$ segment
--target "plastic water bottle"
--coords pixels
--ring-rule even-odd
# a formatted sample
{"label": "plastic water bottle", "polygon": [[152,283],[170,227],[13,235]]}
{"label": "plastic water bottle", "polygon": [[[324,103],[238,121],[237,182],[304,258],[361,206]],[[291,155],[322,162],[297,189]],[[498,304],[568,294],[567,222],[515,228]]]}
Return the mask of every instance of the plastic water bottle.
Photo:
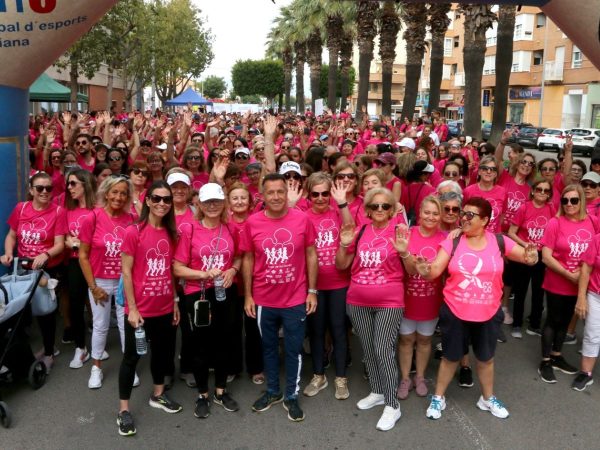
{"label": "plastic water bottle", "polygon": [[223,288],[224,280],[222,276],[218,276],[213,279],[215,280],[214,281],[215,297],[217,301],[225,301],[226,299],[226,291],[224,287]]}
{"label": "plastic water bottle", "polygon": [[145,332],[144,327],[140,326],[135,329],[135,340],[136,350],[137,354],[141,356],[147,354],[147,345]]}

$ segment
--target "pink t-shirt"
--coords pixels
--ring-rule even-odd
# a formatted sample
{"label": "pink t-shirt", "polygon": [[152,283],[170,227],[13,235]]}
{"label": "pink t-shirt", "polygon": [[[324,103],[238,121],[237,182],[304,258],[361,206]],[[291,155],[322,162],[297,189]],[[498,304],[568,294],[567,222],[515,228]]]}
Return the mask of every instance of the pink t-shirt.
{"label": "pink t-shirt", "polygon": [[[132,277],[135,303],[142,317],[155,317],[165,315],[173,312],[174,306],[173,280],[171,271],[174,246],[170,239],[168,232],[164,229],[157,229],[148,224],[135,224],[126,228],[121,251],[126,254],[133,257]],[[125,302],[125,314],[129,313],[128,303]]]}
{"label": "pink t-shirt", "polygon": [[[552,250],[552,255],[563,267],[571,272],[577,270],[581,264],[581,258],[591,242],[593,237],[596,233],[598,223],[596,217],[588,215],[584,220],[575,222],[570,220],[563,216],[552,218],[549,222],[542,240],[542,245]],[[576,296],[578,289],[577,285],[571,282],[549,268],[546,268],[544,280],[542,287],[549,292],[561,295],[570,296]]]}
{"label": "pink t-shirt", "polygon": [[97,207],[83,220],[79,234],[80,241],[90,246],[89,259],[94,277],[102,279],[118,279],[121,274],[121,248],[126,229],[133,221],[133,216],[129,213],[124,213],[113,218],[109,217],[104,208]]}
{"label": "pink t-shirt", "polygon": [[81,165],[81,168],[90,172],[93,172],[96,163],[94,159],[92,157],[90,165],[89,163],[88,165],[83,157],[78,155],[77,158],[77,162],[80,167]]}
{"label": "pink t-shirt", "polygon": [[[38,211],[33,208],[32,202],[18,202],[7,221],[10,228],[16,233],[17,243],[17,253],[18,257],[34,258],[53,247],[55,236],[61,236],[66,234],[65,221],[64,217],[65,213],[64,208],[51,204],[45,210]],[[47,267],[54,267],[61,263],[63,256],[62,254],[56,256],[50,260]]]}
{"label": "pink t-shirt", "polygon": [[[494,234],[486,231],[485,236],[487,242],[485,248],[481,250],[474,250],[468,247],[466,237],[462,235],[455,252],[448,265],[448,276],[443,291],[445,302],[454,314],[462,320],[476,322],[484,322],[492,318],[496,313],[501,304],[503,288],[502,276],[504,268],[504,261]],[[453,239],[446,239],[440,243],[440,248],[450,256],[452,252]],[[505,248],[505,255],[508,255],[516,244],[512,239],[504,236]]]}
{"label": "pink t-shirt", "polygon": [[513,217],[521,205],[525,203],[529,198],[530,188],[529,184],[525,183],[523,185],[519,185],[511,175],[505,170],[502,174],[498,183],[500,186],[505,187],[507,199],[502,224],[502,231],[507,232],[510,226]]}
{"label": "pink t-shirt", "polygon": [[334,209],[330,207],[327,211],[321,214],[315,213],[312,208],[306,211],[307,215],[314,227],[316,232],[316,238],[315,242],[318,258],[318,269],[317,290],[330,290],[343,288],[349,286],[349,270],[341,271],[335,268],[335,258],[337,250],[339,246],[339,237],[342,221],[338,208]]}
{"label": "pink t-shirt", "polygon": [[586,209],[587,213],[595,216],[600,217],[600,197],[597,198],[589,202],[586,202]]}
{"label": "pink t-shirt", "polygon": [[[395,238],[395,225],[391,222],[382,230],[375,229],[371,224],[366,225],[359,241],[351,267],[351,281],[347,296],[347,303],[359,306],[395,308],[404,308],[404,269],[399,255],[391,243],[390,239]],[[353,242],[347,249],[348,253],[354,253],[357,243]],[[357,238],[360,231],[360,226],[357,230]]]}
{"label": "pink t-shirt", "polygon": [[193,176],[192,181],[192,189],[196,191],[199,191],[201,187],[209,182],[209,174],[204,172],[201,172]]}
{"label": "pink t-shirt", "polygon": [[[430,281],[423,279],[418,273],[414,275],[409,275],[406,285],[404,317],[408,319],[422,321],[432,320],[438,317],[440,307],[442,300],[442,277]],[[429,262],[433,261],[437,254],[437,249],[440,242],[446,239],[447,233],[439,231],[428,237],[422,235],[418,226],[410,228],[410,232],[408,252],[412,255],[424,257]]]}
{"label": "pink t-shirt", "polygon": [[582,256],[582,261],[589,265],[592,269],[588,286],[588,290],[597,294],[600,294],[600,234],[596,234],[587,249]]}
{"label": "pink t-shirt", "polygon": [[499,227],[501,215],[506,211],[506,202],[507,200],[506,191],[502,186],[496,185],[489,191],[485,191],[481,190],[478,183],[469,185],[463,192],[464,196],[464,202],[474,197],[481,197],[489,201],[492,207],[492,215],[489,224],[486,229],[492,233],[499,232],[501,227]]}
{"label": "pink t-shirt", "polygon": [[[92,209],[81,208],[77,208],[73,210],[66,210],[65,216],[67,233],[71,236],[79,239],[80,230],[84,221],[87,216],[92,213]],[[69,258],[78,258],[78,250],[71,249],[69,253]]]}
{"label": "pink t-shirt", "polygon": [[175,215],[176,226],[179,235],[183,234],[185,230],[191,230],[191,224],[197,221],[191,208],[188,206],[186,209],[185,213],[179,215]]}
{"label": "pink t-shirt", "polygon": [[417,182],[419,183],[409,183],[407,187],[402,189],[401,202],[407,212],[413,209],[416,214],[418,224],[419,208],[424,198],[431,194],[435,193],[435,189],[430,184]]}
{"label": "pink t-shirt", "polygon": [[[174,256],[175,260],[194,270],[206,271],[215,268],[225,271],[232,267],[234,259],[238,253],[237,241],[227,224],[222,224],[213,229],[206,228],[202,223],[195,221],[182,232]],[[202,290],[202,280],[185,280],[184,293],[187,295]],[[213,279],[204,280],[204,288],[208,289],[214,286]]]}
{"label": "pink t-shirt", "polygon": [[315,245],[316,234],[313,226],[305,213],[295,209],[289,209],[283,217],[275,219],[266,217],[264,210],[249,217],[244,226],[244,230],[241,236],[240,249],[244,252],[252,252],[254,256],[254,262],[252,286],[252,296],[257,305],[276,308],[286,308],[296,306],[305,302],[307,295],[306,248]]}
{"label": "pink t-shirt", "polygon": [[556,215],[554,205],[549,201],[540,208],[536,208],[533,201],[527,201],[521,205],[513,217],[511,223],[518,226],[517,236],[526,242],[536,243],[539,252],[542,247],[541,241],[549,221]]}

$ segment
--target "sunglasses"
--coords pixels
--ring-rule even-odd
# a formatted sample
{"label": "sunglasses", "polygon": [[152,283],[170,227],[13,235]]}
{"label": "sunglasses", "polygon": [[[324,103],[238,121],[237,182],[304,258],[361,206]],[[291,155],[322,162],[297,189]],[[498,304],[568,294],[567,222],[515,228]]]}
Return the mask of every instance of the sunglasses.
{"label": "sunglasses", "polygon": [[140,175],[146,177],[148,177],[148,171],[145,171],[138,168],[135,168],[131,171],[136,175]]}
{"label": "sunglasses", "polygon": [[328,198],[330,197],[330,193],[329,191],[319,192],[314,191],[310,193],[311,197],[316,199],[317,198],[319,197]]}
{"label": "sunglasses", "polygon": [[86,140],[82,141],[77,141],[76,140],[75,145],[87,145],[88,143],[88,141],[84,141]]}
{"label": "sunglasses", "polygon": [[71,180],[67,182],[67,186],[71,188],[77,186],[79,184],[83,184],[79,181]]}
{"label": "sunglasses", "polygon": [[201,139],[192,139],[191,142],[194,143],[200,143],[204,141]]}
{"label": "sunglasses", "polygon": [[380,204],[371,204],[367,205],[367,209],[368,208],[372,211],[377,211],[381,209],[381,210],[386,211],[390,210],[392,207],[392,205],[388,203],[384,203]]}
{"label": "sunglasses", "polygon": [[154,194],[151,194],[149,197],[152,203],[154,204],[158,204],[162,201],[165,205],[171,205],[173,200],[173,197],[169,195],[170,196],[162,196]]}
{"label": "sunglasses", "polygon": [[449,172],[444,172],[444,176],[451,177],[456,177],[460,174],[458,172],[452,171],[447,171]]}
{"label": "sunglasses", "polygon": [[521,160],[520,164],[529,167],[534,167],[535,165],[536,164],[532,161]]}
{"label": "sunglasses", "polygon": [[336,180],[343,180],[345,179],[352,180],[356,179],[356,175],[353,173],[345,173],[343,174],[341,173],[336,175]]}
{"label": "sunglasses", "polygon": [[108,161],[113,162],[117,162],[122,160],[122,157],[118,156],[116,157],[110,157],[109,156]]}
{"label": "sunglasses", "polygon": [[489,166],[481,166],[480,165],[479,170],[483,172],[494,173],[498,171],[497,167]]}
{"label": "sunglasses", "polygon": [[31,186],[39,193],[43,193],[41,192],[45,191],[48,193],[49,193],[53,191],[53,186],[49,185],[34,185],[36,186]]}
{"label": "sunglasses", "polygon": [[594,189],[598,187],[598,184],[594,182],[587,180],[585,180],[580,183],[583,188],[592,188]]}
{"label": "sunglasses", "polygon": [[561,198],[561,205],[565,206],[569,204],[569,203],[572,205],[578,205],[580,201],[579,197],[574,197],[568,198],[565,197]]}
{"label": "sunglasses", "polygon": [[237,154],[236,156],[235,154],[235,159],[240,160],[248,160],[249,158],[249,156],[245,154]]}
{"label": "sunglasses", "polygon": [[201,156],[197,155],[191,155],[193,156],[189,156],[185,159],[195,161],[199,161],[201,160]]}
{"label": "sunglasses", "polygon": [[302,176],[294,172],[288,172],[283,175],[286,180],[294,179],[295,180],[302,180],[303,178]]}
{"label": "sunglasses", "polygon": [[556,168],[555,167],[551,167],[545,166],[547,167],[542,167],[540,170],[543,172],[555,172],[556,170]]}
{"label": "sunglasses", "polygon": [[447,213],[451,213],[458,214],[460,211],[460,207],[455,206],[455,207],[444,206],[444,211]]}
{"label": "sunglasses", "polygon": [[290,146],[281,146],[280,148],[283,150],[288,150],[292,147]]}
{"label": "sunglasses", "polygon": [[51,160],[60,160],[61,158],[60,154],[59,156],[55,156],[51,157]]}
{"label": "sunglasses", "polygon": [[551,189],[547,188],[544,188],[536,187],[535,190],[536,193],[545,194],[547,195],[551,193]]}
{"label": "sunglasses", "polygon": [[467,220],[471,220],[476,216],[481,216],[479,215],[481,214],[470,211],[465,211],[463,210],[459,213],[461,218],[467,218]]}

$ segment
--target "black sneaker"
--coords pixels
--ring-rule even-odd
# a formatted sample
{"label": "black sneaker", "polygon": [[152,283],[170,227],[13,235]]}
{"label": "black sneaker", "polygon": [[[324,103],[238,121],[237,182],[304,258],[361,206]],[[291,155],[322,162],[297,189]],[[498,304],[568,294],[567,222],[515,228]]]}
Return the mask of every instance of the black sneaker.
{"label": "black sneaker", "polygon": [[501,326],[497,337],[497,342],[502,343],[506,343],[507,341],[507,339],[504,331]]}
{"label": "black sneaker", "polygon": [[557,382],[552,365],[552,362],[549,360],[545,360],[540,363],[540,365],[538,369],[538,373],[542,381],[552,384]]}
{"label": "black sneaker", "polygon": [[467,388],[471,388],[474,384],[473,380],[472,371],[470,367],[466,366],[461,366],[460,368],[459,375],[459,379],[458,383],[460,387]]}
{"label": "black sneaker", "polygon": [[207,397],[200,396],[196,401],[196,404],[194,413],[194,417],[203,419],[209,417],[210,413],[210,403]]}
{"label": "black sneaker", "polygon": [[215,391],[213,398],[213,402],[223,407],[227,411],[231,412],[238,411],[239,407],[238,403],[230,396],[228,392],[224,391],[220,396]]}
{"label": "black sneaker", "polygon": [[557,356],[551,356],[551,361],[552,367],[561,371],[566,374],[572,375],[577,373],[578,369],[574,366],[570,365],[564,358],[561,354]]}
{"label": "black sneaker", "polygon": [[171,400],[164,393],[158,396],[151,395],[149,401],[149,405],[155,408],[160,409],[168,413],[177,413],[182,410],[182,406],[176,402]]}
{"label": "black sneaker", "polygon": [[591,376],[584,372],[579,372],[579,373],[575,378],[572,383],[572,388],[577,391],[581,391],[585,390],[587,386],[589,386],[594,383],[593,382],[593,378]]}
{"label": "black sneaker", "polygon": [[305,417],[304,413],[300,407],[297,398],[291,398],[284,401],[283,405],[285,410],[288,412],[288,419],[296,422],[303,421]]}
{"label": "black sneaker", "polygon": [[71,328],[65,328],[63,332],[62,338],[61,341],[63,344],[69,344],[74,343],[74,339],[73,335],[72,330]]}
{"label": "black sneaker", "polygon": [[283,396],[281,393],[277,394],[270,394],[266,391],[259,399],[254,402],[252,409],[257,412],[267,411],[272,405],[283,402]]}
{"label": "black sneaker", "polygon": [[129,411],[123,411],[118,414],[117,420],[117,424],[119,427],[119,434],[122,436],[131,436],[136,434],[137,430],[136,430],[133,418]]}
{"label": "black sneaker", "polygon": [[542,331],[540,328],[532,327],[531,325],[527,327],[526,332],[528,335],[535,336],[542,336]]}

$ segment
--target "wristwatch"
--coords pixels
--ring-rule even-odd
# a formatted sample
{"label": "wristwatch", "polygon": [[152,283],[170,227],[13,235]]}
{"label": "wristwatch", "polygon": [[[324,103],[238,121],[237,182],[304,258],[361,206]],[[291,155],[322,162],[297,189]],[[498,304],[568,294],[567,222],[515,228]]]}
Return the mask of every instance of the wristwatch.
{"label": "wristwatch", "polygon": [[318,294],[318,290],[316,289],[308,289],[308,294],[313,294],[317,295]]}

